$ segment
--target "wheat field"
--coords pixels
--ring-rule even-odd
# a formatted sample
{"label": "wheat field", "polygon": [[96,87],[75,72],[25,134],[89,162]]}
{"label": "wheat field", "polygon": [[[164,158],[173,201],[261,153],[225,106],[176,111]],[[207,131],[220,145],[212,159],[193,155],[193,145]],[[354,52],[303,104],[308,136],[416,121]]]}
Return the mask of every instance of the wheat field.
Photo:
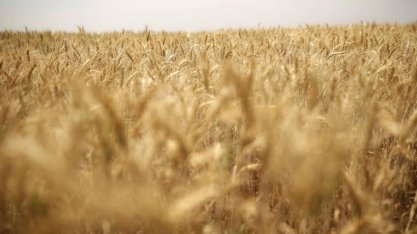
{"label": "wheat field", "polygon": [[147,29],[141,32],[88,33],[82,28],[76,33],[27,31],[23,32],[0,31],[0,233],[217,233],[221,234],[282,233],[417,233],[416,209],[417,203],[417,23],[407,25],[363,23],[349,26],[305,26],[294,28],[243,29],[193,33],[177,32],[155,32]]}

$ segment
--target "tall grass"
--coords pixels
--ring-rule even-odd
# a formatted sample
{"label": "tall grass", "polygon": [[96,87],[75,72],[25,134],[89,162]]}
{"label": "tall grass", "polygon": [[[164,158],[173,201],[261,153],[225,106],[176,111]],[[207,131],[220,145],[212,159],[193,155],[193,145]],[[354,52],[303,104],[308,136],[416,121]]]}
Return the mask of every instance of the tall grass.
{"label": "tall grass", "polygon": [[417,135],[417,25],[379,24],[363,24],[336,27],[313,26],[288,29],[229,30],[188,34],[147,31],[98,34],[85,33],[17,32],[3,31],[0,35],[0,233],[416,233],[417,229],[415,219],[417,196],[416,163]]}

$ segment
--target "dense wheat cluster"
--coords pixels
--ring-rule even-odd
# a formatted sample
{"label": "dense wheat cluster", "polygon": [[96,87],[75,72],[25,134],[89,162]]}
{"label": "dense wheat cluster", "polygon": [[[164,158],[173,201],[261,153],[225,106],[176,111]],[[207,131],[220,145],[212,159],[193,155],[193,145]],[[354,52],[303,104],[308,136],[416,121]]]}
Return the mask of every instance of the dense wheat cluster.
{"label": "dense wheat cluster", "polygon": [[0,233],[280,233],[416,233],[417,179],[417,24],[362,24],[351,26],[311,26],[284,29],[228,30],[187,34],[149,31],[90,34],[81,29],[79,33],[24,32],[0,32]]}

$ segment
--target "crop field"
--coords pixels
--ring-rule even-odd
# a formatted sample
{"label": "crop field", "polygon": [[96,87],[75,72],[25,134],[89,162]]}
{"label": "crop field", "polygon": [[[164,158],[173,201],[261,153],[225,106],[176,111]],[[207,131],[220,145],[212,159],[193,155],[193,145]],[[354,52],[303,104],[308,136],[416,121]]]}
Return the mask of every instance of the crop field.
{"label": "crop field", "polygon": [[349,26],[304,26],[296,28],[267,28],[191,33],[179,32],[129,31],[95,34],[80,28],[79,33],[21,31],[0,31],[0,233],[104,233],[204,233],[234,234],[269,233],[379,233],[396,234],[417,232],[417,23],[407,25],[363,23]]}

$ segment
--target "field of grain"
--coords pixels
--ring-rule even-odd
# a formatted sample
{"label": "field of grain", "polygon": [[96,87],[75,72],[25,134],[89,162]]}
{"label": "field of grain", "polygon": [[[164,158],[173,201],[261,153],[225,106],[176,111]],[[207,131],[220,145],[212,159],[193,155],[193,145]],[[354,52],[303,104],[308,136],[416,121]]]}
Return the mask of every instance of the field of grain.
{"label": "field of grain", "polygon": [[138,33],[128,31],[96,34],[86,32],[81,27],[79,33],[23,32],[0,31],[0,233],[231,233],[417,233],[416,207],[417,203],[417,24],[363,24],[349,26],[305,26],[297,28],[280,28],[188,33],[155,32],[148,29]]}

